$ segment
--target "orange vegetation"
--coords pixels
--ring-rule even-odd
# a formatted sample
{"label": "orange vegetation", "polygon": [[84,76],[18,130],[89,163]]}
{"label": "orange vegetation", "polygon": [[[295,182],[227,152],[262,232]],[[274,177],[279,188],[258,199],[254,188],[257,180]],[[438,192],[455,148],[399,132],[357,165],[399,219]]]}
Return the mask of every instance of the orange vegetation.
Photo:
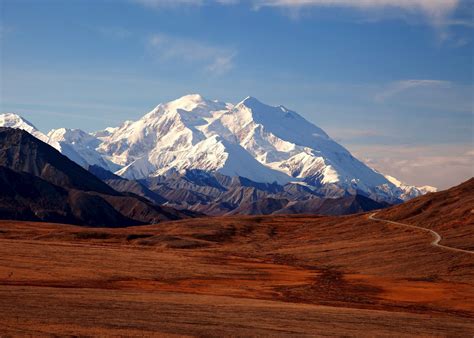
{"label": "orange vegetation", "polygon": [[[4,221],[0,222],[0,329],[5,334],[37,335],[54,334],[92,335],[127,335],[174,334],[219,336],[224,335],[287,335],[322,334],[345,335],[443,335],[466,336],[474,332],[474,255],[451,252],[430,246],[431,238],[424,232],[369,220],[367,214],[342,217],[286,216],[203,218],[121,229],[87,228],[67,225]],[[462,245],[469,247],[473,237],[468,236]]]}

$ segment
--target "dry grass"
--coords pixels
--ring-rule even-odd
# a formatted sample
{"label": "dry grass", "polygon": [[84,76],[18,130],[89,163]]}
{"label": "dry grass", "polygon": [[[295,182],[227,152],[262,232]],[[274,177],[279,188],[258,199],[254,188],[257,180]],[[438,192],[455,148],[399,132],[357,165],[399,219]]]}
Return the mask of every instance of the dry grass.
{"label": "dry grass", "polygon": [[[429,245],[431,239],[426,233],[368,220],[366,215],[343,217],[285,216],[204,218],[122,229],[91,229],[65,225],[2,221],[0,225],[0,329],[4,334],[23,335],[65,334],[78,335],[137,335],[166,334],[219,336],[224,335],[423,335],[473,336],[474,328],[474,255],[446,251]],[[473,236],[465,236],[462,246],[472,246]]]}
{"label": "dry grass", "polygon": [[377,217],[390,220],[397,221],[414,225],[421,225],[424,227],[432,229],[439,233],[443,238],[442,244],[462,249],[474,251],[474,178],[472,178],[460,185],[444,191],[423,196],[402,204],[379,212]]}

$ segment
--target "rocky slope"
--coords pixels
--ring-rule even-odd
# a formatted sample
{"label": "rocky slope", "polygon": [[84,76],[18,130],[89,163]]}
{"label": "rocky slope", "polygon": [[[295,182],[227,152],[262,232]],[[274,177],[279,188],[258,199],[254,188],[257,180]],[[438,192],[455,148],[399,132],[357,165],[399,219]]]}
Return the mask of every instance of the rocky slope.
{"label": "rocky slope", "polygon": [[156,205],[141,197],[130,193],[120,193],[66,157],[50,146],[22,130],[7,128],[0,128],[0,181],[2,189],[0,189],[0,217],[4,219],[14,219],[57,222],[94,226],[123,226],[155,223],[165,220],[172,220],[190,217],[195,213],[184,211],[178,211],[172,208]]}

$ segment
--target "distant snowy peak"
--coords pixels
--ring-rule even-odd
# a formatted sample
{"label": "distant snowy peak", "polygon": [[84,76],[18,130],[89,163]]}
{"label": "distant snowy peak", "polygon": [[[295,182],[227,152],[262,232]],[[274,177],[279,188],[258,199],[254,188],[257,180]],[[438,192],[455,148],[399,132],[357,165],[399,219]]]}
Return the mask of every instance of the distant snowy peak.
{"label": "distant snowy peak", "polygon": [[300,141],[301,145],[305,145],[305,140],[311,140],[315,137],[326,138],[330,137],[321,129],[309,122],[296,112],[290,110],[283,106],[270,106],[263,103],[253,97],[249,96],[235,106],[231,113],[241,116],[245,115],[256,123],[264,126],[284,138],[289,138],[289,141]]}
{"label": "distant snowy peak", "polygon": [[373,188],[382,184],[390,184],[383,176],[375,172],[356,159],[345,149],[334,141],[321,129],[312,124],[296,113],[282,106],[275,107],[267,105],[252,97],[248,97],[235,106],[217,101],[210,101],[194,93],[160,105],[138,121],[125,123],[102,140],[99,151],[107,156],[109,160],[124,167],[117,173],[130,178],[141,178],[148,176],[160,175],[172,170],[196,169],[219,172],[233,176],[243,176],[258,182],[274,182],[285,183],[295,179],[306,180],[317,185],[338,184],[344,189],[358,189],[368,192]]}
{"label": "distant snowy peak", "polygon": [[199,111],[204,113],[207,115],[208,112],[217,111],[228,109],[233,105],[215,100],[209,100],[205,98],[198,94],[190,94],[164,104],[161,104],[157,107],[163,107],[165,111],[178,111],[180,110],[190,112],[197,112]]}
{"label": "distant snowy peak", "polygon": [[122,125],[89,134],[78,129],[58,129],[44,135],[28,122],[13,114],[0,114],[0,124],[24,129],[58,149],[65,155],[83,166],[96,164],[126,178],[137,179],[196,169],[209,172],[217,172],[230,176],[241,176],[256,182],[273,183],[301,182],[322,195],[334,197],[350,194],[361,193],[374,199],[392,202],[409,199],[435,189],[431,187],[415,187],[406,185],[391,177],[385,176],[353,157],[349,151],[329,137],[322,129],[311,123],[297,113],[283,106],[269,106],[250,96],[235,105],[205,98],[198,94],[191,94],[166,103],[161,103],[137,121],[126,121]]}
{"label": "distant snowy peak", "polygon": [[31,134],[37,138],[44,142],[48,142],[48,137],[41,132],[31,123],[17,114],[9,113],[0,114],[0,126],[24,130]]}
{"label": "distant snowy peak", "polygon": [[178,118],[183,122],[193,125],[200,124],[202,118],[211,118],[214,112],[224,111],[232,108],[231,104],[226,103],[215,100],[209,100],[198,94],[190,94],[169,102],[167,103],[162,103],[157,106],[150,112],[144,116],[141,120],[148,121],[152,121],[160,118],[165,115]]}
{"label": "distant snowy peak", "polygon": [[93,133],[91,133],[91,135],[96,137],[100,139],[103,138],[105,138],[109,136],[113,133],[119,128],[117,127],[108,127],[103,130],[97,131]]}
{"label": "distant snowy peak", "polygon": [[197,169],[213,172],[217,171],[232,176],[240,175],[260,181],[277,181],[285,184],[289,179],[285,174],[267,167],[256,160],[232,138],[231,141],[220,132],[211,131],[206,129],[208,125],[233,108],[232,104],[208,100],[199,95],[188,95],[168,103],[161,104],[136,122],[125,123],[113,132],[110,136],[102,138],[102,143],[99,148],[110,160],[124,167],[116,173],[127,178],[143,178],[147,176],[153,176],[162,175],[174,170],[179,171]]}
{"label": "distant snowy peak", "polygon": [[408,185],[400,181],[394,177],[389,175],[385,175],[385,176],[390,182],[403,191],[402,198],[404,200],[406,200],[422,195],[429,193],[436,192],[439,190],[435,187],[426,185],[426,186],[415,187],[413,186]]}
{"label": "distant snowy peak", "polygon": [[47,135],[50,142],[65,142],[74,145],[79,145],[88,147],[93,148],[97,147],[99,143],[98,139],[92,135],[85,132],[85,131],[78,129],[73,129],[62,128],[58,129],[54,129],[50,131]]}
{"label": "distant snowy peak", "polygon": [[66,129],[68,128],[53,129],[46,135],[40,131],[31,123],[17,114],[8,113],[0,114],[0,126],[19,129],[23,129],[42,141],[50,145],[75,162],[84,167],[94,164],[99,165],[109,170],[117,170],[120,168],[113,163],[108,161],[100,154],[96,150],[100,142],[97,138],[79,129]]}
{"label": "distant snowy peak", "polygon": [[[394,177],[389,175],[385,175],[386,178],[397,187],[407,187],[410,186],[400,181]],[[425,193],[432,192],[436,192],[439,190],[435,187],[426,185],[427,186],[422,186],[417,188],[420,189],[422,189]]]}
{"label": "distant snowy peak", "polygon": [[100,154],[97,149],[101,142],[99,138],[80,129],[74,129],[60,128],[51,130],[47,135],[49,144],[56,148],[65,155],[83,167],[87,167],[90,165],[97,165],[112,171],[118,170],[120,167],[109,161]]}

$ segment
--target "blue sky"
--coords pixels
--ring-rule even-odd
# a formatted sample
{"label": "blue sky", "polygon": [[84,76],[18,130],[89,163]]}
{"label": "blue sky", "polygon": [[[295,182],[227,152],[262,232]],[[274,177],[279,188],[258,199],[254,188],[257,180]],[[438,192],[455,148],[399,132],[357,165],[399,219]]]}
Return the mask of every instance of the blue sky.
{"label": "blue sky", "polygon": [[175,0],[1,0],[0,9],[0,110],[20,113],[43,131],[60,127],[79,128],[90,131],[116,125],[125,120],[138,118],[159,103],[190,93],[199,93],[206,97],[235,103],[250,94],[269,104],[282,104],[296,111],[320,127],[372,166],[412,184],[448,187],[474,175],[473,106],[473,2],[456,0]]}

